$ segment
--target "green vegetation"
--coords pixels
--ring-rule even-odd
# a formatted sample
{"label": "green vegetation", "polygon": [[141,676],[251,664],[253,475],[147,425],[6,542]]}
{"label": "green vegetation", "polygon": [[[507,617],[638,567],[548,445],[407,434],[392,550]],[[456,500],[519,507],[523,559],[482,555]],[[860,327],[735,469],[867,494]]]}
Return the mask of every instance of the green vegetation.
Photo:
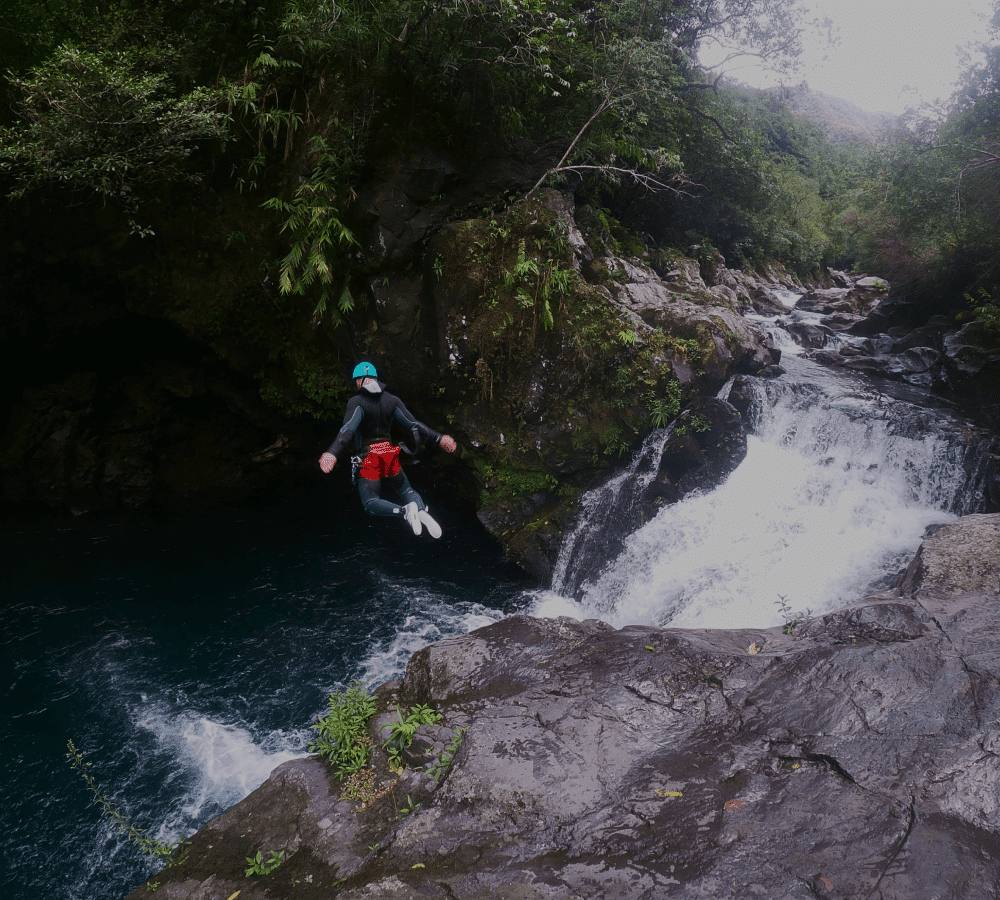
{"label": "green vegetation", "polygon": [[281,230],[289,235],[291,248],[280,264],[279,288],[282,295],[294,294],[308,296],[314,283],[319,289],[314,315],[323,315],[331,298],[337,267],[341,272],[334,310],[338,317],[346,316],[354,308],[354,299],[350,292],[346,269],[338,258],[358,242],[343,222],[343,204],[338,202],[338,192],[349,163],[344,161],[321,135],[312,138],[310,149],[316,157],[312,177],[298,188],[290,201],[275,196],[265,201],[264,207],[281,213],[284,219]]}
{"label": "green vegetation", "polygon": [[409,713],[404,717],[402,710],[397,706],[398,721],[384,727],[390,730],[389,737],[382,746],[387,752],[390,765],[393,769],[402,769],[401,753],[411,745],[415,732],[420,725],[429,724],[437,724],[442,718],[437,712],[425,705],[418,705],[410,708]]}
{"label": "green vegetation", "polygon": [[367,732],[368,723],[375,713],[375,700],[370,696],[362,683],[354,682],[344,693],[332,692],[328,700],[328,713],[311,726],[318,734],[309,742],[308,749],[330,762],[340,777],[345,777],[368,765],[372,741]]}
{"label": "green vegetation", "polygon": [[245,872],[245,877],[256,876],[264,876],[268,875],[280,866],[286,859],[286,855],[285,851],[277,852],[273,850],[270,851],[269,859],[264,861],[262,851],[258,850],[254,857],[245,857],[248,866]]}
{"label": "green vegetation", "polygon": [[968,68],[952,98],[941,108],[910,110],[899,128],[860,156],[847,196],[845,256],[858,268],[884,274],[893,285],[893,292],[935,298],[940,311],[966,318],[976,318],[989,328],[996,321],[995,304],[990,298],[1000,295],[1000,235],[997,225],[1000,208],[1000,60],[1000,6],[996,4],[991,38],[982,49],[981,61]]}
{"label": "green vegetation", "polygon": [[[527,4],[414,3],[389,0],[343,5],[324,0],[217,0],[211,4],[166,0],[102,0],[86,10],[70,0],[28,0],[0,16],[0,47],[13,67],[5,86],[15,113],[3,136],[0,166],[12,179],[11,197],[38,191],[92,195],[123,208],[139,233],[147,233],[145,209],[170,183],[211,177],[248,192],[273,215],[287,247],[276,261],[278,294],[309,303],[317,316],[348,317],[357,302],[350,288],[356,238],[347,222],[357,183],[374,136],[387,130],[400,145],[413,138],[436,144],[480,146],[523,138],[558,149],[540,184],[583,178],[605,222],[652,191],[660,196],[642,224],[661,242],[706,241],[741,258],[778,251],[804,265],[816,259],[815,190],[822,191],[827,171],[817,162],[792,170],[819,138],[786,124],[780,142],[770,135],[777,112],[764,113],[738,92],[722,87],[697,62],[698,47],[707,40],[735,40],[778,66],[795,58],[799,10],[791,0],[750,0],[736,5],[715,0],[691,0],[657,5],[637,0],[585,8],[565,0],[533,0]],[[568,291],[567,270],[532,268],[527,255],[511,286],[519,297],[532,299],[543,327],[549,329]],[[774,225],[784,210],[797,209],[802,224]],[[611,237],[622,250],[641,251],[633,236]],[[551,235],[558,256],[565,236]]]}
{"label": "green vegetation", "polygon": [[[803,273],[823,262],[851,261],[894,278],[976,253],[976,273],[989,271],[996,252],[994,187],[997,169],[1000,48],[988,46],[983,61],[970,69],[942,119],[913,116],[878,148],[831,144],[815,126],[789,112],[776,94],[748,91],[718,79],[698,63],[698,48],[711,40],[735,40],[779,68],[795,60],[800,10],[791,0],[684,0],[660,5],[634,0],[585,8],[565,0],[533,0],[528,4],[412,3],[393,0],[341,6],[326,0],[219,0],[213,3],[107,0],[83,7],[70,0],[25,0],[0,14],[0,50],[10,68],[3,86],[12,110],[0,134],[0,167],[11,199],[39,192],[99,200],[122,209],[135,232],[149,234],[147,210],[170,184],[205,179],[243,190],[272,215],[286,248],[274,261],[278,295],[307,303],[316,316],[341,321],[356,308],[354,249],[358,241],[347,221],[375,134],[454,147],[527,140],[556,148],[539,186],[573,180],[578,197],[589,197],[610,249],[619,254],[642,254],[639,231],[663,246],[716,248],[734,265],[775,259]],[[524,308],[530,305],[543,329],[551,329],[571,290],[571,272],[560,264],[566,236],[555,231],[545,241],[554,258],[542,261],[525,245],[515,244],[500,280]],[[432,267],[440,279],[445,261],[436,259]],[[617,224],[627,209],[629,230]]]}
{"label": "green vegetation", "polygon": [[419,809],[421,805],[420,803],[415,803],[409,795],[407,795],[407,801],[405,805],[398,810],[398,818],[403,818]]}
{"label": "green vegetation", "polygon": [[[345,691],[332,693],[328,702],[328,713],[312,726],[320,735],[308,745],[310,752],[317,752],[333,766],[338,776],[344,779],[340,799],[356,801],[359,812],[392,793],[395,780],[381,780],[371,759],[372,739],[368,732],[369,724],[376,711],[375,702],[360,682],[355,682]],[[426,704],[415,704],[405,714],[401,707],[396,707],[397,721],[383,726],[390,734],[381,747],[385,750],[390,773],[401,774],[403,767],[402,753],[411,745],[417,730],[421,725],[441,723],[442,716]],[[465,729],[459,729],[453,735],[449,745],[426,770],[437,784],[451,765],[465,735]],[[273,852],[270,862],[262,863],[259,851],[256,860],[248,858],[247,863],[256,863],[258,870],[253,874],[266,874],[280,863]],[[401,818],[420,807],[407,797],[407,804],[397,812]]]}
{"label": "green vegetation", "polygon": [[558,479],[552,475],[543,471],[519,469],[512,466],[500,466],[483,461],[478,468],[484,483],[484,488],[491,503],[506,501],[532,493],[553,491],[558,488]]}
{"label": "green vegetation", "polygon": [[52,184],[72,193],[89,191],[124,208],[134,231],[142,231],[140,208],[142,193],[167,181],[198,180],[201,175],[187,163],[196,143],[227,136],[227,117],[217,109],[222,95],[207,87],[174,96],[167,73],[151,71],[152,60],[138,51],[91,51],[64,46],[24,77],[11,77],[10,86],[17,94],[16,107],[22,123],[0,130],[0,172],[12,177],[11,199]]}
{"label": "green vegetation", "polygon": [[1000,338],[1000,301],[983,288],[978,288],[976,298],[966,291],[964,296],[975,316],[974,320]]}
{"label": "green vegetation", "polygon": [[674,433],[679,436],[685,436],[691,432],[702,433],[709,431],[711,428],[711,424],[702,413],[696,413],[689,416],[685,416],[684,421],[680,422],[675,428]]}
{"label": "green vegetation", "polygon": [[443,774],[448,770],[463,742],[467,729],[465,728],[459,728],[454,734],[447,748],[440,753],[435,763],[426,771],[433,776],[436,783],[438,783]]}
{"label": "green vegetation", "polygon": [[73,769],[77,770],[100,807],[103,815],[107,816],[118,831],[144,854],[162,862],[172,860],[177,850],[187,843],[183,840],[173,844],[164,843],[150,836],[149,832],[134,825],[118,806],[103,793],[90,772],[91,764],[84,760],[85,752],[77,749],[73,741],[69,740],[67,744],[67,756]]}
{"label": "green vegetation", "polygon": [[811,616],[811,610],[807,608],[803,611],[793,612],[784,595],[778,595],[779,599],[775,602],[779,607],[784,623],[782,629],[782,633],[786,635],[794,635],[797,627],[807,621]]}

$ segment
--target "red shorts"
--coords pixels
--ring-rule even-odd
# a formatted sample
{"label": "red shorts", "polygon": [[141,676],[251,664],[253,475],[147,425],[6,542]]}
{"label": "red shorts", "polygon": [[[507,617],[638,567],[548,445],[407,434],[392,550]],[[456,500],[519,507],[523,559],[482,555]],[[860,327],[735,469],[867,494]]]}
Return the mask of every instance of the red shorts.
{"label": "red shorts", "polygon": [[369,452],[362,462],[359,472],[359,477],[371,480],[377,480],[394,476],[401,471],[399,459],[399,448],[386,441],[370,445]]}

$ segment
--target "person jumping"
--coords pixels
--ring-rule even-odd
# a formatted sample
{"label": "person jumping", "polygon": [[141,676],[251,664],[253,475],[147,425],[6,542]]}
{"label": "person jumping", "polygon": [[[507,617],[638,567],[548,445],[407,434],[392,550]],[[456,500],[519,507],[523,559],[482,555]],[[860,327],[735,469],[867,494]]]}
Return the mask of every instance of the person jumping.
{"label": "person jumping", "polygon": [[[438,445],[448,453],[454,453],[457,445],[452,437],[437,432],[415,419],[399,398],[385,390],[385,383],[378,380],[375,366],[368,362],[362,362],[354,370],[353,377],[357,391],[347,404],[344,422],[334,441],[318,461],[323,473],[330,473],[352,438],[359,455],[353,457],[356,482],[363,507],[367,513],[377,516],[396,516],[404,518],[417,536],[425,526],[431,537],[439,538],[442,533],[440,525],[429,513],[423,499],[411,486],[399,463],[400,446],[393,444],[390,437],[390,427],[394,421],[409,430],[414,440],[414,452],[419,448],[421,438]],[[386,485],[399,497],[400,503],[394,503],[382,497],[382,484]]]}

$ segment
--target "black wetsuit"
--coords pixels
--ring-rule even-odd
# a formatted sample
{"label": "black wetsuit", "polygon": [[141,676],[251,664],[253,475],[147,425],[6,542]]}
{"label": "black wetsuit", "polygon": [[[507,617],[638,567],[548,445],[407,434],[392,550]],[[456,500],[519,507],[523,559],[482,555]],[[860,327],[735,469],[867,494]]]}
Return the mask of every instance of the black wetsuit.
{"label": "black wetsuit", "polygon": [[[385,390],[384,382],[378,381],[382,391],[375,395],[361,387],[348,402],[343,425],[327,452],[339,458],[351,441],[363,460],[372,444],[391,441],[391,427],[394,421],[409,431],[413,440],[413,453],[419,448],[421,439],[438,444],[442,435],[415,419],[399,398]],[[403,505],[414,502],[420,510],[426,509],[426,505],[420,496],[410,485],[401,469],[396,475],[379,480],[358,477],[357,482],[360,497],[365,510],[372,515],[402,515],[401,506],[381,498],[381,485],[383,481],[399,496]]]}
{"label": "black wetsuit", "polygon": [[362,388],[348,401],[343,425],[327,452],[339,457],[353,437],[356,450],[365,456],[371,444],[391,440],[390,431],[392,423],[396,422],[409,431],[413,438],[413,453],[419,447],[421,438],[435,444],[439,443],[442,435],[415,419],[399,398],[385,390],[384,382],[379,381],[382,393],[373,394]]}

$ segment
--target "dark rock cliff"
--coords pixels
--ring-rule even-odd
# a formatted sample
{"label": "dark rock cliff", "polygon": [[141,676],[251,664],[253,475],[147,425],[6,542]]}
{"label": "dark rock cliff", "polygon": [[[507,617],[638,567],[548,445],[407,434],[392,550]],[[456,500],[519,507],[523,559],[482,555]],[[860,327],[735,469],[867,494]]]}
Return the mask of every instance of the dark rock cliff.
{"label": "dark rock cliff", "polygon": [[[379,689],[382,705],[429,703],[445,715],[442,725],[432,727],[390,792],[363,810],[356,801],[340,799],[341,786],[316,757],[285,763],[254,794],[196,834],[179,864],[158,874],[158,895],[173,900],[280,898],[555,898],[770,897],[993,898],[1000,889],[1000,765],[997,761],[1000,669],[1000,516],[975,515],[951,523],[928,538],[899,586],[816,619],[762,631],[688,631],[515,616],[479,631],[430,646],[412,657],[404,679]],[[296,851],[267,877],[244,877],[244,858],[259,851]],[[448,769],[434,779],[435,753],[458,728],[468,729]]]}
{"label": "dark rock cliff", "polygon": [[[578,494],[608,474],[651,430],[715,392],[731,374],[757,372],[776,363],[779,355],[766,337],[737,313],[778,278],[729,271],[721,257],[699,262],[612,232],[604,214],[556,191],[518,202],[544,165],[527,147],[467,164],[425,148],[389,149],[360,187],[351,222],[360,242],[348,288],[357,305],[344,322],[314,318],[311,304],[279,297],[273,263],[282,253],[276,226],[250,197],[211,183],[179,191],[148,211],[153,234],[139,239],[107,209],[33,203],[0,226],[0,260],[8,287],[0,297],[0,334],[6,378],[1,404],[7,425],[0,439],[0,501],[6,509],[73,512],[254,490],[269,479],[317,477],[316,459],[338,428],[353,363],[363,355],[371,358],[416,414],[437,430],[454,432],[464,450],[457,458],[425,453],[426,483],[441,486],[437,498],[475,515],[525,567],[546,581]],[[338,470],[329,480],[349,499],[347,478]]]}

